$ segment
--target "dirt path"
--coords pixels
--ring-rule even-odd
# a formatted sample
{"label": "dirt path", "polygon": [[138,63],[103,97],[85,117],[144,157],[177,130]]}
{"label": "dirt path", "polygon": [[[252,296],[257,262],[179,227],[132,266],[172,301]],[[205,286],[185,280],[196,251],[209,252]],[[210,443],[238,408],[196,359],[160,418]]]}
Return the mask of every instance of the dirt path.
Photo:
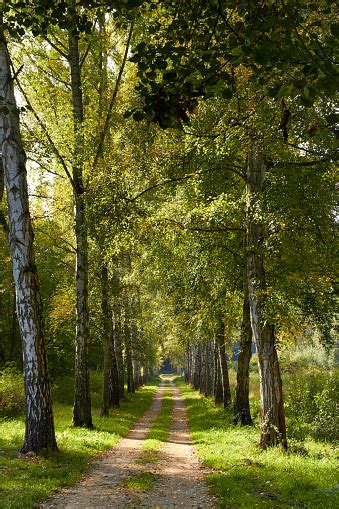
{"label": "dirt path", "polygon": [[[72,487],[64,490],[42,506],[46,509],[59,508],[105,509],[110,508],[140,508],[167,509],[179,507],[208,509],[216,507],[213,500],[208,494],[203,480],[203,470],[194,452],[188,429],[185,407],[177,388],[171,383],[174,400],[173,420],[169,440],[160,454],[160,460],[152,463],[144,464],[137,461],[141,455],[143,443],[152,424],[160,410],[162,397],[164,390],[164,383],[157,390],[151,409],[145,415],[119,444],[113,449],[108,451],[97,460],[88,474],[78,483]],[[147,472],[151,474],[155,480],[154,488],[150,492],[137,491],[124,486],[124,481],[134,476]]]}

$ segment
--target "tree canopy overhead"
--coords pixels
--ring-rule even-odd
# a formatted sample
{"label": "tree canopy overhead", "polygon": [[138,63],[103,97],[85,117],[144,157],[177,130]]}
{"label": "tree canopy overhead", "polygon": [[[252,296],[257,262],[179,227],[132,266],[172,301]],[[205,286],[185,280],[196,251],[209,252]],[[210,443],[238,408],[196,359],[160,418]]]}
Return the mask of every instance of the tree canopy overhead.
{"label": "tree canopy overhead", "polygon": [[[338,26],[335,10],[336,2],[306,0],[301,2],[297,0],[260,2],[250,0],[245,2],[222,0],[183,2],[172,0],[164,0],[157,3],[158,9],[149,26],[150,40],[140,42],[136,47],[132,61],[137,63],[140,82],[137,88],[143,99],[143,117],[160,122],[166,128],[177,118],[187,122],[187,113],[195,108],[199,97],[222,97],[227,99],[237,94],[239,75],[245,72],[249,80],[261,87],[262,93],[276,99],[297,97],[300,105],[310,107],[318,97],[328,98],[334,96],[338,86],[338,74],[336,65]],[[135,118],[142,118],[141,113],[135,112]]]}

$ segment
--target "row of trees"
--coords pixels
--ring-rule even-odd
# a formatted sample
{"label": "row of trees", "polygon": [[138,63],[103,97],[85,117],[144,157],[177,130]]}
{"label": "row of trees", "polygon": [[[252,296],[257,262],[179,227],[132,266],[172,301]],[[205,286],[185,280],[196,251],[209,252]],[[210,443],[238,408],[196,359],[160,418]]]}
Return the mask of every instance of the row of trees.
{"label": "row of trees", "polygon": [[[16,292],[17,312],[24,348],[25,393],[27,405],[25,451],[56,448],[37,269],[42,269],[42,288],[52,367],[72,350],[67,343],[73,314],[69,303],[75,301],[76,324],[74,425],[92,427],[89,382],[89,324],[92,331],[91,359],[104,366],[103,413],[119,402],[126,371],[129,391],[142,382],[139,376],[155,364],[159,344],[186,363],[187,378],[207,395],[214,391],[217,403],[231,404],[226,361],[226,346],[233,341],[241,341],[234,418],[245,425],[251,422],[248,400],[248,369],[252,339],[257,347],[261,389],[261,447],[286,443],[282,388],[276,344],[290,335],[291,325],[301,334],[311,327],[330,345],[334,294],[333,256],[335,115],[333,111],[335,34],[334,4],[306,2],[269,3],[207,2],[79,2],[33,2],[35,11],[18,1],[5,4],[4,21],[11,37],[19,33],[25,40],[11,43],[12,61],[2,32],[2,157],[8,206],[8,223],[3,212],[0,218],[9,241]],[[38,178],[31,186],[38,261],[35,266],[25,167],[26,158],[19,129],[19,113],[13,92],[13,80],[21,93],[22,132],[31,170]],[[8,356],[14,356],[15,318],[8,329]],[[8,278],[7,289],[9,307],[13,301]],[[103,343],[102,361],[94,345]],[[72,284],[72,267],[75,261],[76,283]]]}

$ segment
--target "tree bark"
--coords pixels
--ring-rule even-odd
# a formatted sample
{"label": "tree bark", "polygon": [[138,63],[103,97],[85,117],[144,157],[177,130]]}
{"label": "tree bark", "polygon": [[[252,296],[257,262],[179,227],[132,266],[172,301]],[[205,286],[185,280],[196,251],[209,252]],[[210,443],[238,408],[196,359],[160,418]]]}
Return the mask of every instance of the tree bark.
{"label": "tree bark", "polygon": [[261,214],[261,203],[265,172],[265,166],[259,148],[254,144],[248,156],[247,169],[247,270],[250,310],[252,334],[257,348],[260,383],[261,427],[261,433],[260,444],[263,449],[280,444],[285,448],[287,447],[285,417],[283,400],[282,385],[275,342],[274,326],[268,322],[265,316],[265,307],[267,300],[267,288],[264,269],[264,235]]}
{"label": "tree bark", "polygon": [[237,379],[235,392],[234,413],[234,422],[244,425],[252,425],[252,420],[250,412],[249,397],[249,365],[252,354],[252,336],[249,301],[247,287],[244,291],[243,313],[240,337],[240,350],[238,360]]}
{"label": "tree bark", "polygon": [[200,390],[201,384],[201,345],[196,345],[194,351],[195,349],[194,356],[194,363],[193,382],[193,388],[196,390]]}
{"label": "tree bark", "polygon": [[226,409],[231,405],[231,392],[230,388],[228,371],[227,362],[227,356],[225,338],[225,325],[222,319],[220,321],[220,326],[219,330],[217,334],[217,342],[218,346],[219,358],[221,373],[221,379],[223,391],[223,404]]}
{"label": "tree bark", "polygon": [[111,307],[110,307],[108,295],[109,291],[108,286],[108,271],[106,263],[102,259],[102,264],[100,277],[101,281],[101,303],[103,327],[103,351],[104,355],[103,376],[103,399],[101,411],[101,415],[109,415],[109,408],[112,406],[119,406],[119,386],[117,378],[118,377],[117,370],[114,347],[114,332]]}
{"label": "tree bark", "polygon": [[215,366],[215,386],[214,390],[215,404],[219,405],[223,403],[223,390],[221,372],[219,354],[217,341],[215,341],[215,350],[214,354]]}
{"label": "tree bark", "polygon": [[127,392],[130,393],[135,393],[134,376],[133,363],[131,343],[131,334],[129,324],[128,325],[126,318],[125,321],[125,338],[126,356],[127,378]]}
{"label": "tree bark", "polygon": [[0,94],[1,98],[0,119],[0,129],[1,147],[8,204],[8,236],[16,293],[16,303],[18,320],[23,344],[23,357],[26,416],[25,438],[22,452],[26,453],[30,451],[37,453],[44,449],[51,450],[57,450],[54,427],[50,386],[47,363],[41,301],[37,271],[34,258],[33,233],[29,210],[26,169],[26,157],[22,143],[19,124],[19,116],[14,94],[13,85],[10,69],[10,60],[4,35],[1,28],[0,35]]}
{"label": "tree bark", "polygon": [[120,399],[125,398],[125,389],[124,385],[125,379],[125,370],[123,352],[122,336],[121,315],[121,310],[120,305],[116,298],[113,305],[114,321],[115,347],[115,354],[117,365],[118,376],[119,386],[119,395]]}
{"label": "tree bark", "polygon": [[[74,194],[75,233],[76,241],[76,344],[75,367],[75,390],[73,414],[73,425],[93,428],[91,413],[91,406],[88,361],[89,333],[88,286],[88,244],[85,211],[85,191],[83,183],[83,160],[84,148],[83,125],[83,105],[78,36],[73,30],[69,28],[68,37],[72,99],[74,130],[74,149],[72,165],[73,190]],[[70,11],[75,9],[75,0],[67,0]]]}

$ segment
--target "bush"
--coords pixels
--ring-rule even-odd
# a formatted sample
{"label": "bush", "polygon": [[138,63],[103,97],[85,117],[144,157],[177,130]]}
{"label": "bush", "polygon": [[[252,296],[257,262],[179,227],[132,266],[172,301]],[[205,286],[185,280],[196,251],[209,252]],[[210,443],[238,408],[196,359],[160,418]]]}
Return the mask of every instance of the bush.
{"label": "bush", "polygon": [[336,400],[336,377],[334,372],[313,368],[311,371],[301,370],[290,379],[286,401],[286,412],[289,436],[299,439],[304,439],[309,435],[319,439],[331,441],[335,440]]}
{"label": "bush", "polygon": [[23,414],[25,409],[24,391],[23,382],[23,375],[19,371],[14,363],[7,363],[4,369],[0,373],[0,418],[12,418]]}

